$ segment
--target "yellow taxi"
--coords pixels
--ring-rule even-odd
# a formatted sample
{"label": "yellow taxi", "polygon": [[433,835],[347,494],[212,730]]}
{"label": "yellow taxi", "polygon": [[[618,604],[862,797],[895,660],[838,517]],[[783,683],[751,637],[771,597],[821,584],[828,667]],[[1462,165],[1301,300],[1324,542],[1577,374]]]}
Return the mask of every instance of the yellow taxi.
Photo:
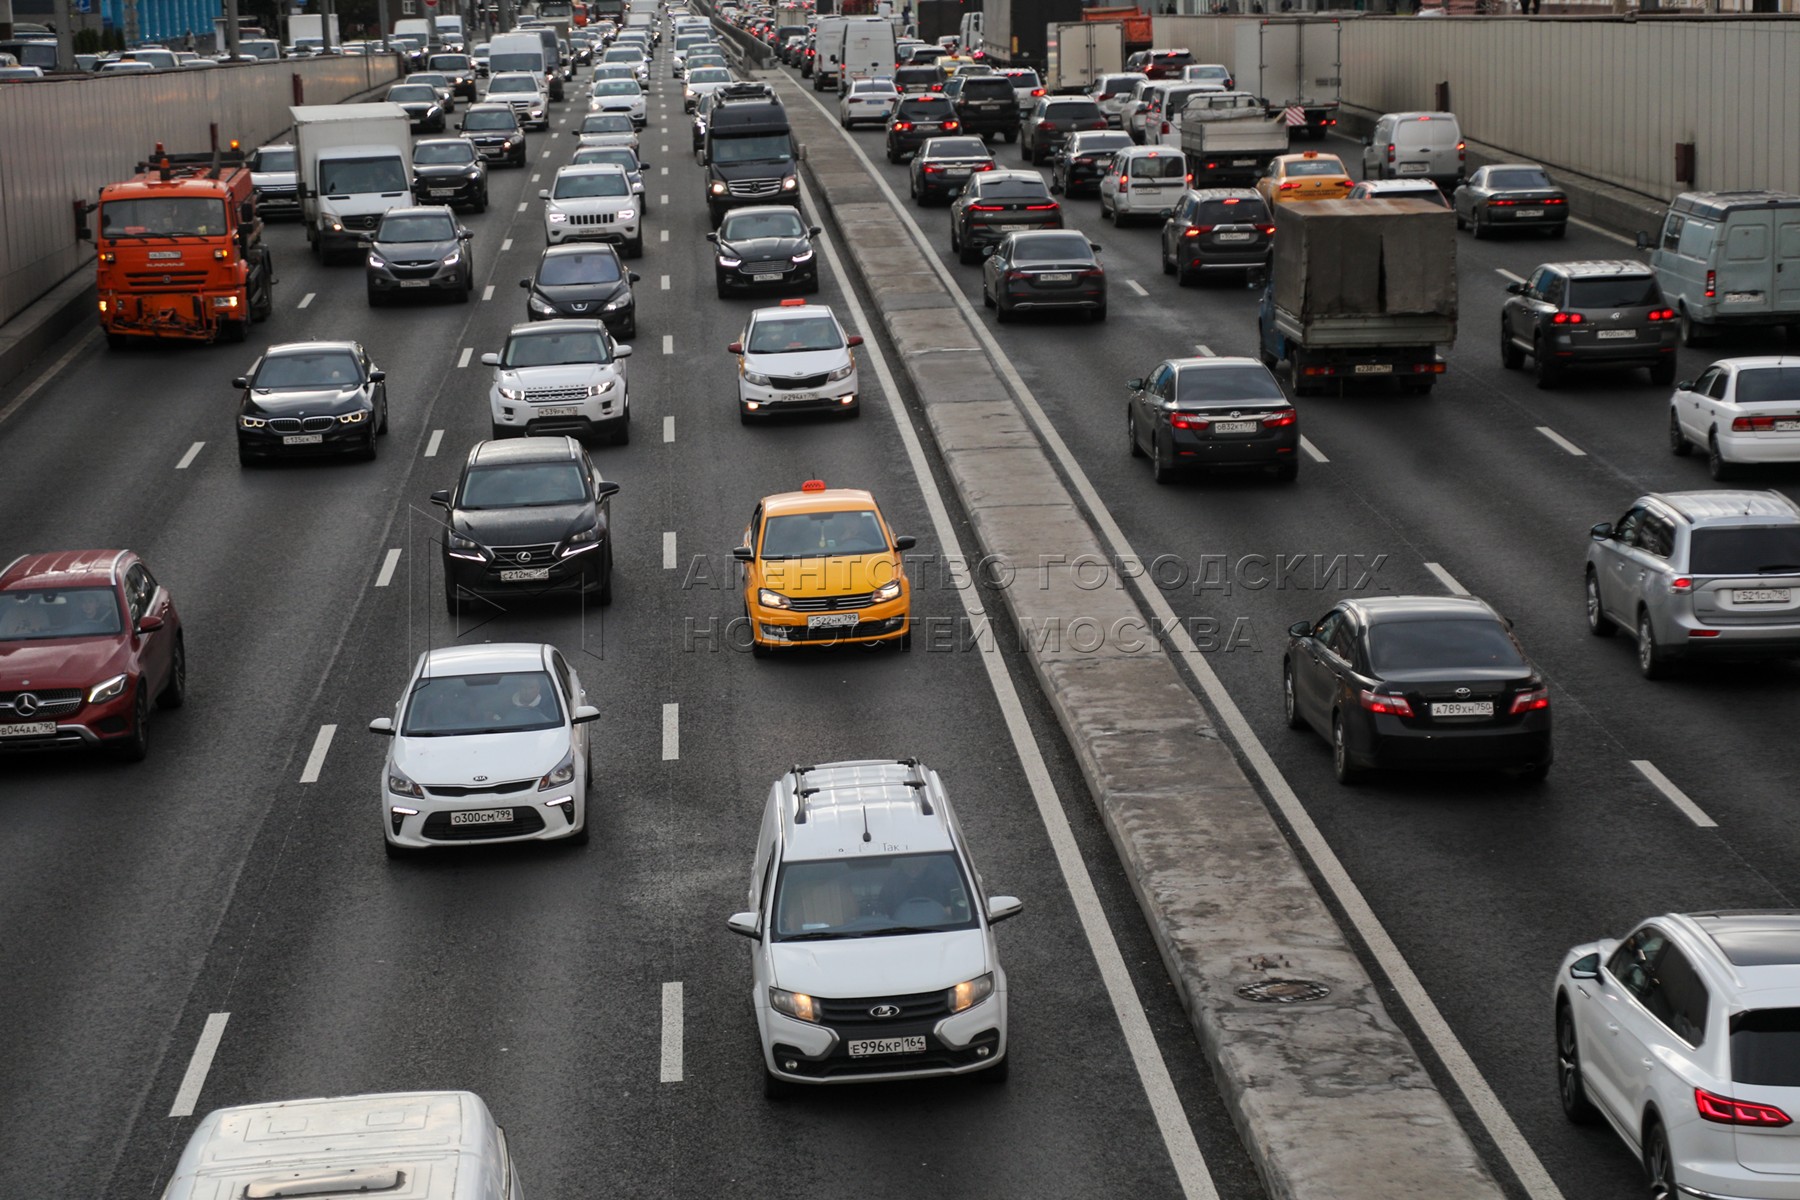
{"label": "yellow taxi", "polygon": [[808,480],[799,491],[765,496],[753,513],[742,544],[732,552],[742,571],[745,607],[755,657],[763,657],[782,645],[896,642],[902,651],[911,649],[910,592],[901,554],[915,544],[913,536],[894,536],[869,491],[828,487],[822,480]]}
{"label": "yellow taxi", "polygon": [[1271,207],[1279,203],[1346,198],[1354,184],[1339,158],[1331,154],[1314,151],[1277,156],[1257,182],[1256,189]]}

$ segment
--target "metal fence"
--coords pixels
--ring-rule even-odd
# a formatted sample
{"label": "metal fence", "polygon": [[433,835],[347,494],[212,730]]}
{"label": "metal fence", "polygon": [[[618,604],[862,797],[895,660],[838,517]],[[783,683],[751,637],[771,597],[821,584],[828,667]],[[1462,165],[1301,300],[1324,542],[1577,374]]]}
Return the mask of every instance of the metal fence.
{"label": "metal fence", "polygon": [[221,144],[235,138],[247,149],[274,138],[292,123],[288,110],[298,96],[313,104],[339,102],[392,80],[399,75],[397,60],[383,57],[336,57],[239,66],[0,85],[0,323],[4,323],[84,265],[92,256],[91,244],[77,239],[73,203],[93,200],[100,186],[123,178],[161,142],[172,152],[207,149],[210,123],[217,122]]}

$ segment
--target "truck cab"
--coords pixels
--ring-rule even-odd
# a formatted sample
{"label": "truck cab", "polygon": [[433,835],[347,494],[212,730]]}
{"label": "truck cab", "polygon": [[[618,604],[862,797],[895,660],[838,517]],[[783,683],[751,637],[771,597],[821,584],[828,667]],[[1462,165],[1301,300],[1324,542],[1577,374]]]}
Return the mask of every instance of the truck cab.
{"label": "truck cab", "polygon": [[742,204],[799,203],[798,152],[784,108],[764,84],[735,84],[716,92],[708,114],[702,149],[707,204],[713,225],[717,225],[726,210]]}

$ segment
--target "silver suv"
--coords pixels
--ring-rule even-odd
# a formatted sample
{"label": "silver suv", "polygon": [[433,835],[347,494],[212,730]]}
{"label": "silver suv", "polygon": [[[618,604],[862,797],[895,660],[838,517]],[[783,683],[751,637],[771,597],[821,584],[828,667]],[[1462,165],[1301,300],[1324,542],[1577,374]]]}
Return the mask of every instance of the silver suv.
{"label": "silver suv", "polygon": [[1775,491],[1716,490],[1650,494],[1636,500],[1619,520],[1593,526],[1586,565],[1586,608],[1590,631],[1598,637],[1610,637],[1620,625],[1636,632],[1640,672],[1648,679],[1663,678],[1675,662],[1690,658],[1748,658],[1800,654],[1800,505]]}

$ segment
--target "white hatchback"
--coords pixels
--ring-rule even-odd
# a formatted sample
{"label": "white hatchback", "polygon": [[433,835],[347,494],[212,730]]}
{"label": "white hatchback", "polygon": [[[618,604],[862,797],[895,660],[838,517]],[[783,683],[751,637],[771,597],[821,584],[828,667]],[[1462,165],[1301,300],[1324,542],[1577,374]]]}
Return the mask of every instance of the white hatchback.
{"label": "white hatchback", "polygon": [[588,725],[601,715],[588,701],[574,670],[553,645],[522,643],[490,643],[433,649],[421,655],[393,717],[371,720],[369,731],[392,738],[383,772],[380,811],[388,856],[451,845],[539,840],[587,842]]}
{"label": "white hatchback", "polygon": [[859,123],[885,124],[898,102],[899,94],[892,81],[883,79],[854,80],[840,96],[838,106],[840,126],[850,128]]}
{"label": "white hatchback", "polygon": [[560,167],[549,188],[538,193],[545,204],[544,223],[547,244],[554,245],[573,240],[603,241],[621,246],[625,257],[641,257],[643,246],[641,216],[627,171],[613,163]]}
{"label": "white hatchback", "polygon": [[829,306],[809,304],[793,298],[776,307],[755,310],[740,342],[731,343],[730,351],[739,357],[738,399],[741,420],[747,424],[759,418],[784,413],[829,410],[854,415],[858,412],[858,369],[853,349],[862,344],[861,336],[847,336]]}

